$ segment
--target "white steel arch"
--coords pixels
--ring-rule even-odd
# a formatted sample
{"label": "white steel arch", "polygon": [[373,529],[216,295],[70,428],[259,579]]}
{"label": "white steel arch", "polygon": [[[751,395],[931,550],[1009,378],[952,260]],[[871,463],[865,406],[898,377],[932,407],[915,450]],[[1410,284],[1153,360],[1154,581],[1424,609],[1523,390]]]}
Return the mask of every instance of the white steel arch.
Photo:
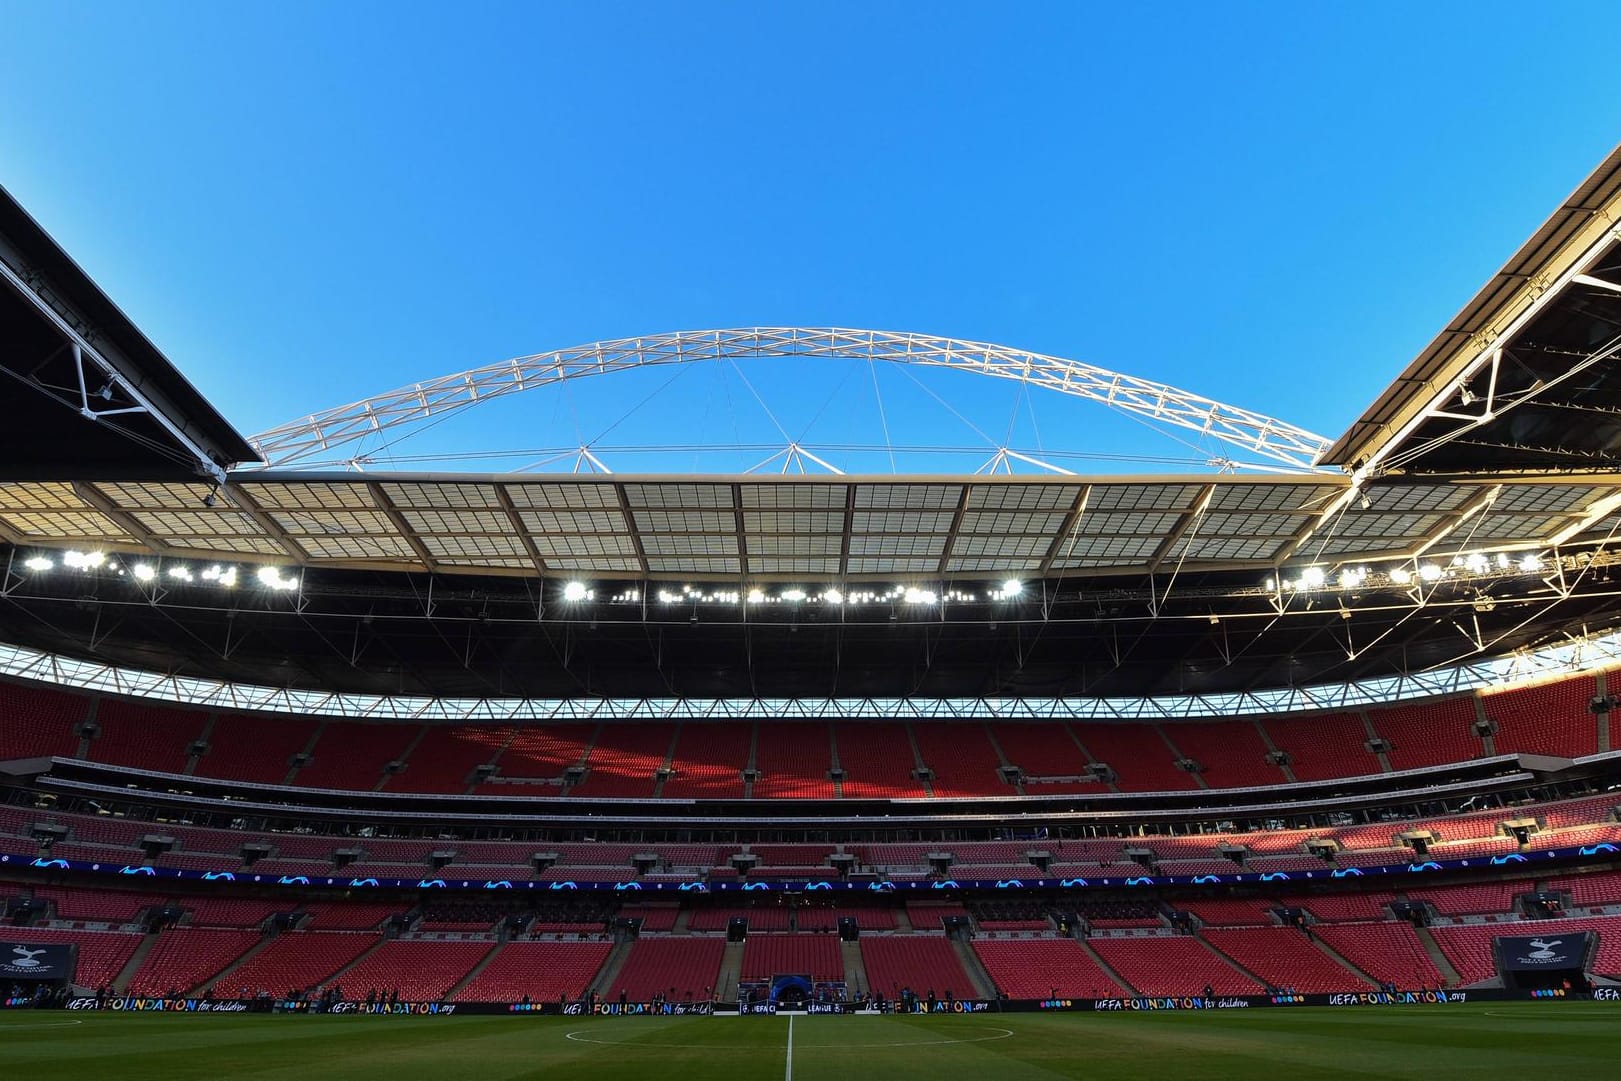
{"label": "white steel arch", "polygon": [[1408,700],[1571,675],[1613,666],[1621,657],[1621,633],[1607,633],[1561,643],[1538,651],[1484,658],[1445,668],[1351,682],[1231,693],[1099,698],[751,698],[729,699],[637,698],[542,699],[393,696],[306,690],[231,682],[135,669],[0,642],[0,676],[128,697],[220,709],[356,719],[431,722],[478,722],[730,719],[931,719],[1107,721],[1222,718],[1364,708]]}
{"label": "white steel arch", "polygon": [[1100,403],[1129,414],[1212,436],[1292,471],[1309,471],[1331,441],[1288,423],[1163,384],[1077,361],[989,344],[928,335],[857,329],[759,327],[681,332],[606,341],[517,358],[420,383],[318,413],[264,432],[250,440],[270,468],[287,466],[361,438],[466,409],[483,401],[574,379],[648,366],[705,361],[786,357],[825,357],[951,368],[1011,380]]}

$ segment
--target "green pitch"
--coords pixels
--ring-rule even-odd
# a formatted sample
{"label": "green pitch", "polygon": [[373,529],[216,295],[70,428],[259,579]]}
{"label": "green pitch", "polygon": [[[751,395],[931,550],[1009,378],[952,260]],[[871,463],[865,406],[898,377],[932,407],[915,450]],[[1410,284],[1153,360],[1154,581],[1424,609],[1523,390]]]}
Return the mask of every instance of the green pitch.
{"label": "green pitch", "polygon": [[1614,1077],[1621,1061],[1621,1006],[1583,1003],[1517,1003],[1363,1009],[1263,1009],[1189,1013],[899,1018],[827,1017],[793,1019],[773,1018],[322,1017],[101,1015],[27,1011],[0,1015],[0,1056],[5,1076],[30,1080],[216,1079],[505,1081],[509,1079],[833,1081],[854,1077],[883,1081],[1010,1081],[1068,1078],[1216,1081],[1220,1079],[1411,1078],[1417,1081],[1543,1076]]}

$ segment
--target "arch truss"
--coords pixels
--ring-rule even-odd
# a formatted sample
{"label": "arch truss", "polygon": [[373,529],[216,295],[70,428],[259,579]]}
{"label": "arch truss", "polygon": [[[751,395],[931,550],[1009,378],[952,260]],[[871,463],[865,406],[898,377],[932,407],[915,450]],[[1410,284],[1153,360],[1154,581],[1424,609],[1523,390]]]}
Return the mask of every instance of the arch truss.
{"label": "arch truss", "polygon": [[1102,404],[1129,415],[1213,437],[1263,462],[1218,459],[1223,467],[1310,471],[1331,441],[1300,427],[1158,382],[1120,373],[1078,361],[976,342],[927,335],[856,329],[760,327],[678,332],[600,342],[518,358],[407,386],[381,395],[317,413],[262,433],[251,441],[270,467],[289,466],[373,435],[398,431],[430,418],[441,418],[488,400],[577,379],[643,367],[695,362],[788,357],[866,360],[954,369],[1009,380]]}

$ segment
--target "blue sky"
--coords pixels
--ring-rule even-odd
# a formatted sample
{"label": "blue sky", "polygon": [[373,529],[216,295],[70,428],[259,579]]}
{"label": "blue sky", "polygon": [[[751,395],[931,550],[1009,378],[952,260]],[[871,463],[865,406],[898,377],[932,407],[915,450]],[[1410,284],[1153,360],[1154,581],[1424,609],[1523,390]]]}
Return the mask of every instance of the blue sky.
{"label": "blue sky", "polygon": [[[751,325],[837,325],[939,333],[1054,353],[1149,377],[1337,435],[1618,140],[1621,94],[1591,48],[1620,22],[1612,5],[1394,5],[1203,5],[701,4],[37,4],[0,0],[9,62],[0,120],[0,178],[244,433],[423,378],[550,348],[665,330]],[[1105,411],[953,374],[764,362],[639,375],[522,399],[423,436],[424,454],[447,450],[768,438],[777,426],[812,443],[920,442],[1072,450],[1199,456]],[[877,466],[879,456],[849,451],[839,465]],[[656,465],[681,469],[685,453],[665,452]],[[656,464],[625,453],[615,468]]]}

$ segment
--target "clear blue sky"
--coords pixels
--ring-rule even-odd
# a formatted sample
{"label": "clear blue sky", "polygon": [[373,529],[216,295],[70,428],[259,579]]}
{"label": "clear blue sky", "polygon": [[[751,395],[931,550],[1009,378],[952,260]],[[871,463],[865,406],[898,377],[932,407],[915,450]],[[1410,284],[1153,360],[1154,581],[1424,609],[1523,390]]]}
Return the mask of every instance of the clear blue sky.
{"label": "clear blue sky", "polygon": [[[430,376],[554,347],[663,330],[759,324],[835,325],[935,332],[1055,353],[1158,379],[1337,435],[1621,136],[1621,93],[1603,57],[1621,22],[1614,4],[1131,5],[779,4],[39,4],[0,0],[7,64],[0,114],[0,179],[244,432]],[[879,400],[897,440],[976,441],[919,384],[956,404],[993,442],[1148,453],[1183,453],[1096,408],[1021,402],[1006,388],[885,371],[876,397],[870,372],[854,364],[814,373],[765,365],[684,374],[654,403],[602,435],[670,373],[555,395],[490,413],[455,445],[540,447],[629,433],[680,443],[762,430],[746,387],[755,384],[793,435],[880,442]]]}

